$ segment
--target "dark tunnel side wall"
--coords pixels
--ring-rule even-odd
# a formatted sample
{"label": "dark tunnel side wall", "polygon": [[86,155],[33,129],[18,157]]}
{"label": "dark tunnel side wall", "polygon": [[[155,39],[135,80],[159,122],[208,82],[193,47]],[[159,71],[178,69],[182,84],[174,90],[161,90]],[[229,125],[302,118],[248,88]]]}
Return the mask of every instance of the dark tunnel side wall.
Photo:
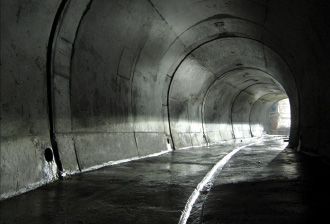
{"label": "dark tunnel side wall", "polygon": [[0,199],[6,197],[31,189],[56,179],[56,166],[54,162],[49,163],[45,160],[44,153],[47,147],[51,147],[49,118],[48,114],[47,81],[46,66],[47,46],[52,25],[60,1],[47,0],[39,2],[1,1],[1,136],[0,167]]}
{"label": "dark tunnel side wall", "polygon": [[[62,154],[75,151],[79,165],[82,170],[88,169],[93,166],[117,160],[140,157],[167,150],[167,144],[168,134],[166,108],[158,101],[162,96],[162,88],[153,88],[163,82],[164,78],[157,75],[158,67],[158,62],[171,42],[175,37],[167,25],[148,2],[136,2],[124,8],[118,2],[104,1],[93,1],[77,28],[77,32],[72,46],[73,50],[70,63],[67,63],[71,72],[67,77],[66,83],[70,83],[70,89],[55,103],[61,105],[65,102],[69,102],[68,111],[57,113],[56,121],[67,120],[68,122],[58,126],[56,130],[62,146]],[[71,156],[71,159],[65,162],[67,172],[75,171],[68,165],[75,162],[75,158]],[[104,44],[110,44],[110,49],[104,48]],[[58,85],[62,88],[69,88],[62,85]],[[61,79],[60,74],[55,75]],[[148,38],[153,34],[153,39]],[[140,21],[135,20],[138,16]]]}

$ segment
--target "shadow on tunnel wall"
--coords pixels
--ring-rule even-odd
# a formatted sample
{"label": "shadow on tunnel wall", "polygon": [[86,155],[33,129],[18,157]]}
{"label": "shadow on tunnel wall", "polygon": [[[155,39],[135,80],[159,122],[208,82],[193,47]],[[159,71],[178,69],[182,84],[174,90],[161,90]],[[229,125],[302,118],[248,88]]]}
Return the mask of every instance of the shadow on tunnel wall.
{"label": "shadow on tunnel wall", "polygon": [[[216,142],[232,138],[243,138],[261,135],[267,109],[275,102],[286,97],[290,99],[292,114],[290,145],[296,146],[299,138],[306,149],[330,158],[327,147],[330,121],[327,116],[330,112],[328,105],[321,102],[329,102],[328,77],[329,68],[327,52],[329,35],[324,27],[327,15],[324,0],[316,4],[306,1],[291,2],[285,0],[261,2],[241,0],[229,1],[214,0],[193,2],[170,0],[166,1],[144,0],[140,1],[72,0],[63,1],[64,6],[58,21],[54,23],[54,19],[61,2],[48,0],[23,3],[17,0],[1,2],[1,186],[1,195],[13,195],[31,185],[35,187],[57,178],[45,169],[44,149],[53,145],[48,132],[52,126],[64,172],[73,173],[110,161],[139,157],[166,150],[168,138],[176,148]],[[50,85],[47,86],[47,59],[50,64]],[[51,45],[50,58],[46,59],[47,45]],[[54,25],[54,37],[49,38]],[[47,98],[47,89],[52,93]],[[51,111],[53,119],[48,119]]]}

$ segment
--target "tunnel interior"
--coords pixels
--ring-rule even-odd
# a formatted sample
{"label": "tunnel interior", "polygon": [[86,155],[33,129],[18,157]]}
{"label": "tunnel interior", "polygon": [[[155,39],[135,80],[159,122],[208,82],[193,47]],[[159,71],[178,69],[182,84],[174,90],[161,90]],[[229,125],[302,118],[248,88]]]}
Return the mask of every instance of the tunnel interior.
{"label": "tunnel interior", "polygon": [[299,146],[302,151],[317,155],[326,159],[330,158],[329,141],[330,110],[329,103],[329,68],[328,17],[326,0],[316,4],[310,1],[240,0],[210,0],[204,1],[182,0],[133,0],[114,1],[98,0],[68,0],[22,1],[1,1],[1,200],[56,180],[63,175],[70,175],[98,168],[116,162],[142,158],[175,149],[216,144],[227,140],[241,140],[258,137],[273,132],[269,128],[269,114],[273,106],[283,99],[289,99],[291,116],[288,147],[294,150]]}
{"label": "tunnel interior", "polygon": [[[217,143],[226,140],[258,137],[271,132],[269,125],[269,112],[272,106],[280,100],[289,98],[286,92],[277,79],[284,80],[293,101],[295,96],[295,85],[286,83],[290,81],[290,74],[282,74],[277,71],[268,70],[263,53],[265,47],[250,39],[234,37],[218,39],[199,46],[186,56],[177,69],[171,83],[169,94],[169,115],[171,132],[175,146],[180,147],[194,146]],[[296,106],[293,110],[299,110]]]}

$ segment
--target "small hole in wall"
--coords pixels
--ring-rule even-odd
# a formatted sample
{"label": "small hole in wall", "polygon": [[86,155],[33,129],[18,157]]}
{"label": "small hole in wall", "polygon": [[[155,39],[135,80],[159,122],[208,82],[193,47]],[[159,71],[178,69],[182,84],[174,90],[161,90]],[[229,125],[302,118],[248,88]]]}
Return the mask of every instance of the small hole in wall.
{"label": "small hole in wall", "polygon": [[167,137],[167,143],[170,144],[170,141]]}
{"label": "small hole in wall", "polygon": [[53,161],[53,153],[51,148],[46,148],[44,154],[46,161],[49,162]]}
{"label": "small hole in wall", "polygon": [[224,22],[216,22],[215,25],[216,27],[220,27],[224,26]]}

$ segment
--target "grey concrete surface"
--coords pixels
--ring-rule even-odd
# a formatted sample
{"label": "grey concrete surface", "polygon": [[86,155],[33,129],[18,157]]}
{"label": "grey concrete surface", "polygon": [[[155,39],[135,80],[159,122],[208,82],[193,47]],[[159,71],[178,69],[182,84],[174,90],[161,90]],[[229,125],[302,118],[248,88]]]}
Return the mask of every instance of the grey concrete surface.
{"label": "grey concrete surface", "polygon": [[310,157],[306,155],[298,154],[288,150],[279,151],[285,143],[278,141],[270,141],[266,144],[257,144],[242,150],[236,154],[234,158],[228,162],[225,169],[221,172],[208,195],[203,207],[202,216],[202,223],[324,223],[328,218],[328,212],[330,208],[328,201],[330,184],[328,180],[330,176],[329,164],[324,162],[318,157]]}
{"label": "grey concrete surface", "polygon": [[[206,145],[232,139],[246,139],[252,136],[260,136],[267,131],[267,118],[270,107],[279,100],[286,97],[290,98],[291,114],[290,146],[329,159],[330,110],[329,77],[329,2],[325,0],[309,1],[263,0],[259,1],[241,0],[210,0],[204,1],[182,0],[79,0],[45,1],[13,0],[1,2],[1,111],[0,198],[4,199],[59,179],[62,173],[73,174],[112,161],[141,157],[167,150],[168,143],[174,148]],[[54,151],[54,161],[47,162],[44,157],[44,150],[49,147]]]}
{"label": "grey concrete surface", "polygon": [[178,223],[183,209],[190,195],[204,177],[216,163],[235,148],[254,142],[257,144],[242,149],[229,160],[216,178],[215,182],[211,182],[208,190],[201,193],[200,200],[194,206],[190,217],[187,223],[240,223],[311,223],[328,216],[326,212],[329,208],[327,201],[329,184],[326,180],[329,176],[329,165],[324,163],[318,158],[311,158],[284,148],[287,144],[282,137],[270,137],[248,141],[182,150],[173,151],[158,157],[139,160],[107,167],[98,170],[75,175],[40,188],[36,190],[5,200],[1,202],[0,222],[4,224],[19,223]]}
{"label": "grey concrete surface", "polygon": [[30,188],[34,188],[51,181],[57,178],[56,173],[50,172],[55,164],[48,164],[44,158],[44,151],[47,147],[51,147],[51,142],[49,136],[49,124],[48,113],[47,90],[46,65],[47,45],[53,20],[60,1],[45,1],[41,2],[15,1],[1,1],[1,123],[0,184],[0,199],[7,195],[12,195]]}

